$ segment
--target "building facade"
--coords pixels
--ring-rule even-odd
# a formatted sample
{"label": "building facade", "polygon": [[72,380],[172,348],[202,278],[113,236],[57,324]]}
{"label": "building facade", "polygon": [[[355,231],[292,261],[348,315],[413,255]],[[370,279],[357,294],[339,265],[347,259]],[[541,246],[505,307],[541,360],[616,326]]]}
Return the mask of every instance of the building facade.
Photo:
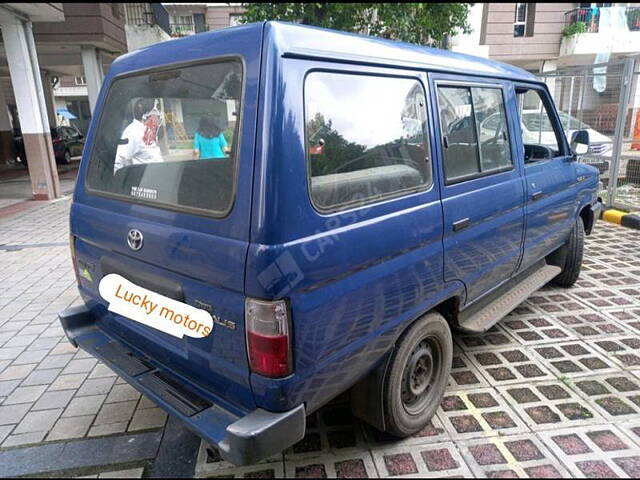
{"label": "building facade", "polygon": [[239,3],[163,3],[163,5],[169,13],[172,37],[180,37],[217,29],[224,28],[238,24],[238,19],[244,10]]}
{"label": "building facade", "polygon": [[609,61],[640,52],[640,3],[488,3],[482,4],[482,14],[479,25],[478,45],[487,49],[488,58],[516,65],[533,72],[546,71],[568,66],[593,64],[598,54],[607,54]]}

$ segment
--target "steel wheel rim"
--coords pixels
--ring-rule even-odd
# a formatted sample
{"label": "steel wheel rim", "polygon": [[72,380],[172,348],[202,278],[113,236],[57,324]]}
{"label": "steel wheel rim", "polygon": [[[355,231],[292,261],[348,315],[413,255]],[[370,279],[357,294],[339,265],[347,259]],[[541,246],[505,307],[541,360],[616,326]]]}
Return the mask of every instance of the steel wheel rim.
{"label": "steel wheel rim", "polygon": [[409,415],[417,415],[421,413],[433,398],[431,394],[438,379],[441,368],[442,360],[442,350],[440,345],[436,338],[432,337],[426,337],[417,344],[409,356],[405,365],[401,382],[401,398],[403,407]]}

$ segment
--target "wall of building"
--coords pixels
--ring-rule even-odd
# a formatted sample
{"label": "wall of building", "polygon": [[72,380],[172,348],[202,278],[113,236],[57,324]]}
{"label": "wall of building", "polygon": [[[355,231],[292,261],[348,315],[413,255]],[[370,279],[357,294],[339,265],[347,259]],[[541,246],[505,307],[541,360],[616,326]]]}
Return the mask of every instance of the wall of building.
{"label": "wall of building", "polygon": [[484,26],[480,41],[481,45],[488,45],[490,58],[501,61],[522,65],[540,60],[557,58],[560,52],[561,34],[564,27],[564,13],[578,7],[579,3],[536,3],[533,31],[533,36],[513,37],[516,3],[484,3]]}
{"label": "wall of building", "polygon": [[34,35],[38,43],[80,44],[88,43],[108,51],[126,52],[126,40],[124,28],[124,15],[121,4],[95,3],[63,3],[65,22],[50,22],[36,23],[33,27]]}
{"label": "wall of building", "polygon": [[222,5],[220,6],[208,6],[206,13],[206,22],[210,30],[225,28],[230,26],[230,15],[237,15],[243,13],[244,9],[239,6],[230,6]]}
{"label": "wall of building", "polygon": [[125,30],[127,42],[127,50],[130,51],[136,50],[153,44],[168,40],[171,38],[166,32],[156,25],[129,25],[125,25]]}

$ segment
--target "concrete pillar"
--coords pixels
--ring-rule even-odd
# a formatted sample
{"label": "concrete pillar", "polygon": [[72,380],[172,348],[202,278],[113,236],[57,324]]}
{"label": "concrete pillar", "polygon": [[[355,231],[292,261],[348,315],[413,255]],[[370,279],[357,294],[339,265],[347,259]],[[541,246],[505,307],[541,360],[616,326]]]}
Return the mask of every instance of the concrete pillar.
{"label": "concrete pillar", "polygon": [[52,146],[45,100],[32,30],[31,23],[18,18],[4,11],[0,17],[0,26],[19,117],[26,156],[28,160],[33,196],[37,200],[48,200],[60,197],[60,189],[55,159]]}
{"label": "concrete pillar", "polygon": [[[560,92],[556,92],[556,77],[546,77],[545,82],[547,85],[552,96],[557,104],[559,101],[556,95]],[[554,60],[544,60],[541,69],[541,73],[557,71],[557,62]]]}
{"label": "concrete pillar", "polygon": [[87,86],[90,108],[92,115],[93,115],[99,92],[104,76],[100,53],[94,46],[81,46],[81,53],[83,65]]}
{"label": "concrete pillar", "polygon": [[15,158],[15,151],[13,141],[13,135],[10,118],[3,87],[0,81],[0,163],[5,163],[7,160]]}
{"label": "concrete pillar", "polygon": [[57,126],[57,117],[55,107],[55,102],[53,89],[51,85],[51,76],[46,72],[41,72],[41,80],[42,82],[46,109],[49,126],[52,128]]}

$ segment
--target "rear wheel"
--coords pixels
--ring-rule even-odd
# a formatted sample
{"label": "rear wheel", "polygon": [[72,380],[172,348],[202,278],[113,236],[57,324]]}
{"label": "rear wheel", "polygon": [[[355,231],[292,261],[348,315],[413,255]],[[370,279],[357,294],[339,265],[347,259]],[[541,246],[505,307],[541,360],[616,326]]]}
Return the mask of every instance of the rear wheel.
{"label": "rear wheel", "polygon": [[62,163],[66,165],[70,164],[71,160],[71,155],[69,150],[65,150],[63,158]]}
{"label": "rear wheel", "polygon": [[572,287],[578,278],[581,270],[581,266],[583,257],[584,239],[585,232],[582,217],[578,215],[566,246],[567,249],[565,261],[560,274],[552,280],[553,284],[563,287]]}
{"label": "rear wheel", "polygon": [[433,312],[425,315],[415,322],[402,336],[396,346],[385,377],[383,399],[387,432],[399,437],[406,437],[422,429],[430,420],[435,413],[443,397],[451,369],[453,347],[451,333],[447,322],[440,314]]}

